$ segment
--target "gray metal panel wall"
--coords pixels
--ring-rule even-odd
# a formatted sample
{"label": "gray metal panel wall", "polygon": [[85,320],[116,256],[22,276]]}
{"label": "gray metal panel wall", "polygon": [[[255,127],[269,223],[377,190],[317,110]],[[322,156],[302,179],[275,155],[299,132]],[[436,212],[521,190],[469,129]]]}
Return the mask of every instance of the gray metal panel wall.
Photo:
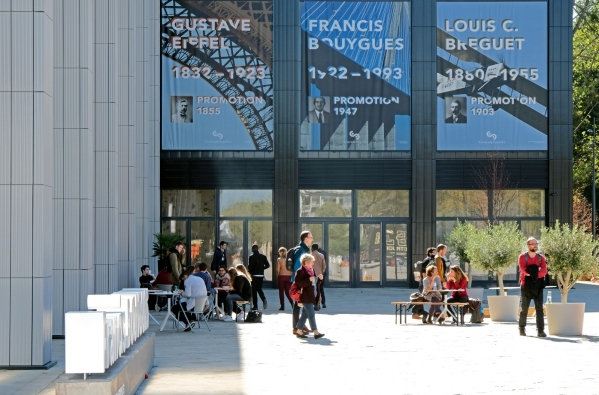
{"label": "gray metal panel wall", "polygon": [[549,184],[548,221],[550,226],[557,220],[563,223],[571,223],[572,219],[572,156],[573,152],[572,111],[572,0],[548,0],[549,14],[549,96]]}
{"label": "gray metal panel wall", "polygon": [[161,178],[160,184],[162,189],[271,189],[275,187],[274,177],[275,173],[274,162],[270,160],[214,160],[198,159],[190,160],[162,159],[160,172]]}
{"label": "gray metal panel wall", "polygon": [[0,273],[1,296],[6,307],[3,321],[0,325],[0,366],[43,366],[51,361],[52,304],[53,232],[52,190],[53,186],[53,111],[54,95],[53,72],[53,53],[52,32],[54,27],[52,3],[27,1],[0,2],[0,21],[1,29],[0,50],[3,55],[0,83],[0,137],[5,147],[1,153],[0,168],[0,220],[3,225],[1,237],[4,257]]}
{"label": "gray metal panel wall", "polygon": [[[476,176],[476,172],[488,165],[489,161],[480,159],[466,160],[436,160],[436,189],[481,189]],[[547,189],[549,185],[549,168],[547,160],[506,160],[504,163],[504,170],[509,176],[509,184],[506,186],[510,188],[531,189]]]}
{"label": "gray metal panel wall", "polygon": [[[299,210],[298,175],[298,151],[299,147],[300,101],[301,51],[300,26],[300,3],[296,1],[279,2],[274,1],[274,20],[276,27],[273,36],[274,44],[274,108],[275,112],[274,165],[274,175],[275,179],[274,198],[275,205],[274,210],[273,241],[279,244],[274,246],[273,251],[275,255],[279,246],[289,246],[297,244],[299,239],[298,224]],[[273,261],[277,257],[272,255]]]}
{"label": "gray metal panel wall", "polygon": [[[86,310],[85,295],[94,291],[87,280],[91,273],[93,279],[94,245],[93,210],[94,198],[94,154],[93,149],[94,141],[92,97],[94,92],[93,49],[88,43],[93,35],[92,0],[73,2],[63,0],[54,0],[54,90],[55,94],[54,109],[54,169],[55,186],[53,190],[54,232],[54,266],[53,275],[56,279],[53,291],[53,304],[52,335],[64,335],[64,312]],[[65,287],[69,289],[78,289],[80,293],[67,298],[65,294]]]}
{"label": "gray metal panel wall", "polygon": [[[435,0],[412,1],[412,159],[411,230],[411,261],[415,262],[421,259],[426,252],[426,248],[433,244],[435,240],[435,196],[436,118],[436,4]],[[414,278],[409,274],[410,281]]]}
{"label": "gray metal panel wall", "polygon": [[411,160],[361,160],[301,159],[298,165],[298,189],[305,189],[411,189],[412,185],[411,169]]}

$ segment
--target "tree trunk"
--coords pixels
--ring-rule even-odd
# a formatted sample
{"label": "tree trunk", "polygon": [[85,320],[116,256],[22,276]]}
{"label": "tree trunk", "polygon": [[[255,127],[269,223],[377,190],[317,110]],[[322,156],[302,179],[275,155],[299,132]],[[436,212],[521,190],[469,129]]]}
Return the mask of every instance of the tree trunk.
{"label": "tree trunk", "polygon": [[472,274],[472,268],[470,263],[468,263],[467,275],[468,279],[468,288],[472,288],[472,277],[471,272]]}
{"label": "tree trunk", "polygon": [[568,293],[570,291],[564,288],[565,289],[562,289],[560,293],[561,293],[561,302],[562,304],[566,304],[567,303]]}
{"label": "tree trunk", "polygon": [[503,279],[505,273],[505,269],[503,268],[496,272],[498,276],[498,283],[500,290],[500,295],[504,297],[505,293]]}

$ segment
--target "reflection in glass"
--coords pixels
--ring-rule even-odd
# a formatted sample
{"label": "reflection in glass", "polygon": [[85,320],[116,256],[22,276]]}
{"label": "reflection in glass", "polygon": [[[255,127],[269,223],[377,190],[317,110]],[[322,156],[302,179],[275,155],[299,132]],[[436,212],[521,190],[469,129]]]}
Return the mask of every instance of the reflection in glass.
{"label": "reflection in glass", "polygon": [[526,238],[533,237],[540,241],[541,237],[541,228],[543,228],[545,224],[544,218],[543,220],[521,220],[521,229],[523,233]]}
{"label": "reflection in glass", "polygon": [[220,215],[226,217],[272,217],[272,190],[222,190],[220,193]]}
{"label": "reflection in glass", "polygon": [[350,253],[349,224],[328,224],[328,242],[324,244],[329,246],[328,254],[329,260],[329,281],[333,282],[338,281],[350,281]]}
{"label": "reflection in glass", "polygon": [[210,272],[211,261],[217,244],[214,239],[215,231],[215,221],[191,221],[191,232],[190,255],[191,261],[194,266],[197,263],[206,263]]}
{"label": "reflection in glass", "polygon": [[215,206],[214,202],[215,194],[215,190],[162,190],[161,216],[166,217],[199,217],[214,216],[215,212],[214,208]]}
{"label": "reflection in glass", "polygon": [[364,282],[380,282],[381,262],[381,227],[380,222],[376,224],[360,224],[360,280]]}
{"label": "reflection in glass", "polygon": [[487,193],[481,190],[436,190],[436,217],[464,217],[487,218],[489,213],[488,208],[489,207]]}
{"label": "reflection in glass", "polygon": [[386,226],[385,255],[386,269],[385,273],[387,281],[400,280],[407,280],[407,256],[408,252],[407,233],[407,224],[387,224]]}
{"label": "reflection in glass", "polygon": [[505,213],[504,217],[545,217],[545,190],[515,190],[514,193],[513,200],[510,201]]}
{"label": "reflection in glass", "polygon": [[219,242],[224,241],[228,243],[226,253],[227,263],[229,268],[241,263],[247,264],[244,259],[243,242],[243,221],[236,221],[224,220],[220,222],[219,229]]}
{"label": "reflection in glass", "polygon": [[358,217],[409,217],[409,191],[405,190],[358,190]]}
{"label": "reflection in glass", "polygon": [[253,244],[257,244],[259,247],[259,252],[266,256],[271,267],[264,271],[264,281],[272,281],[273,276],[272,274],[274,270],[272,260],[273,255],[272,246],[272,221],[248,221],[248,232],[249,238],[248,242],[249,246],[248,251],[248,258],[251,253],[251,248]]}
{"label": "reflection in glass", "polygon": [[347,190],[300,190],[300,217],[351,217],[352,204],[351,191]]}

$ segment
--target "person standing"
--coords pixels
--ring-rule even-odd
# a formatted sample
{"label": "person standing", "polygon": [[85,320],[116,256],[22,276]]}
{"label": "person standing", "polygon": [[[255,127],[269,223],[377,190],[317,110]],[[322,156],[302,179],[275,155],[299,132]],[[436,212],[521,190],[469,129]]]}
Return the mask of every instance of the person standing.
{"label": "person standing", "polygon": [[181,253],[183,251],[184,247],[183,243],[179,241],[175,245],[175,247],[170,250],[168,256],[170,269],[170,280],[171,284],[179,285],[179,280],[181,275],[183,271]]}
{"label": "person standing", "polygon": [[320,309],[321,291],[321,286],[323,282],[324,278],[324,274],[326,269],[325,259],[323,255],[318,251],[318,244],[314,243],[311,247],[311,253],[314,257],[314,263],[313,267],[315,275],[317,279],[316,286],[316,292],[314,309],[317,311]]}
{"label": "person standing", "polygon": [[[298,244],[299,248],[294,256],[293,273],[292,271],[291,283],[295,282],[295,276],[297,271],[301,266],[301,258],[304,254],[308,254],[310,250],[309,246],[311,246],[313,241],[313,237],[310,231],[305,230],[300,235],[300,243]],[[293,305],[292,320],[292,326],[293,330],[292,332],[295,336],[296,332],[296,326],[299,320],[300,312],[301,308],[296,301]]]}
{"label": "person standing", "polygon": [[307,319],[310,321],[310,326],[314,334],[314,338],[318,339],[324,336],[324,334],[319,332],[316,325],[314,308],[315,298],[315,292],[314,288],[316,283],[317,278],[313,269],[314,263],[314,256],[307,253],[302,255],[300,268],[295,272],[295,280],[296,286],[302,290],[300,300],[302,311],[302,313],[295,327],[295,335],[299,338],[304,338],[308,337],[302,331]]}
{"label": "person standing", "polygon": [[279,311],[284,311],[284,296],[286,296],[290,303],[292,307],[294,303],[289,294],[291,283],[292,272],[287,269],[286,263],[287,249],[281,246],[278,251],[279,257],[277,260],[277,267],[276,273],[278,280],[279,297],[280,301],[280,307]]}
{"label": "person standing", "polygon": [[446,257],[448,250],[447,246],[443,244],[439,244],[436,249],[437,253],[435,257],[436,266],[438,271],[438,274],[442,282],[444,282],[446,273],[448,259]]}
{"label": "person standing", "polygon": [[259,294],[262,301],[264,309],[267,309],[267,301],[264,293],[262,289],[264,277],[264,270],[270,268],[270,264],[268,261],[267,257],[259,252],[259,246],[255,243],[252,247],[252,256],[249,257],[248,271],[252,279],[252,286],[253,310],[258,310],[258,305],[257,298]]}
{"label": "person standing", "polygon": [[212,270],[216,276],[218,269],[222,266],[227,267],[226,248],[228,244],[224,241],[220,241],[219,246],[215,251],[213,255],[213,259],[211,265],[211,272]]}
{"label": "person standing", "polygon": [[318,252],[319,252],[323,255],[325,264],[325,267],[322,273],[324,277],[320,285],[320,294],[322,306],[322,308],[326,308],[326,300],[324,288],[324,284],[327,273],[328,259],[328,255],[326,251],[321,247],[319,245]]}
{"label": "person standing", "polygon": [[545,257],[537,253],[538,247],[538,242],[535,238],[531,237],[527,241],[527,252],[519,256],[518,264],[520,271],[521,299],[521,310],[519,320],[519,332],[520,336],[526,336],[525,329],[530,302],[533,300],[535,305],[537,333],[538,337],[548,337],[544,331],[543,296],[544,282],[544,278],[547,273],[547,267]]}

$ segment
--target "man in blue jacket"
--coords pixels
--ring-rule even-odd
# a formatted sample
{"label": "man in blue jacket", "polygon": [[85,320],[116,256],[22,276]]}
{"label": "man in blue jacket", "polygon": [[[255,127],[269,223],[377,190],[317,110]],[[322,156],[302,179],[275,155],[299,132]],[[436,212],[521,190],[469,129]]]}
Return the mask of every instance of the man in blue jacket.
{"label": "man in blue jacket", "polygon": [[[313,241],[313,237],[310,231],[303,231],[300,235],[299,251],[295,254],[294,259],[293,274],[292,272],[291,282],[293,283],[295,279],[295,274],[301,266],[301,256],[307,253],[310,253],[310,247]],[[301,308],[299,307],[297,302],[294,302],[292,316],[292,332],[295,336],[295,328],[299,319]]]}

